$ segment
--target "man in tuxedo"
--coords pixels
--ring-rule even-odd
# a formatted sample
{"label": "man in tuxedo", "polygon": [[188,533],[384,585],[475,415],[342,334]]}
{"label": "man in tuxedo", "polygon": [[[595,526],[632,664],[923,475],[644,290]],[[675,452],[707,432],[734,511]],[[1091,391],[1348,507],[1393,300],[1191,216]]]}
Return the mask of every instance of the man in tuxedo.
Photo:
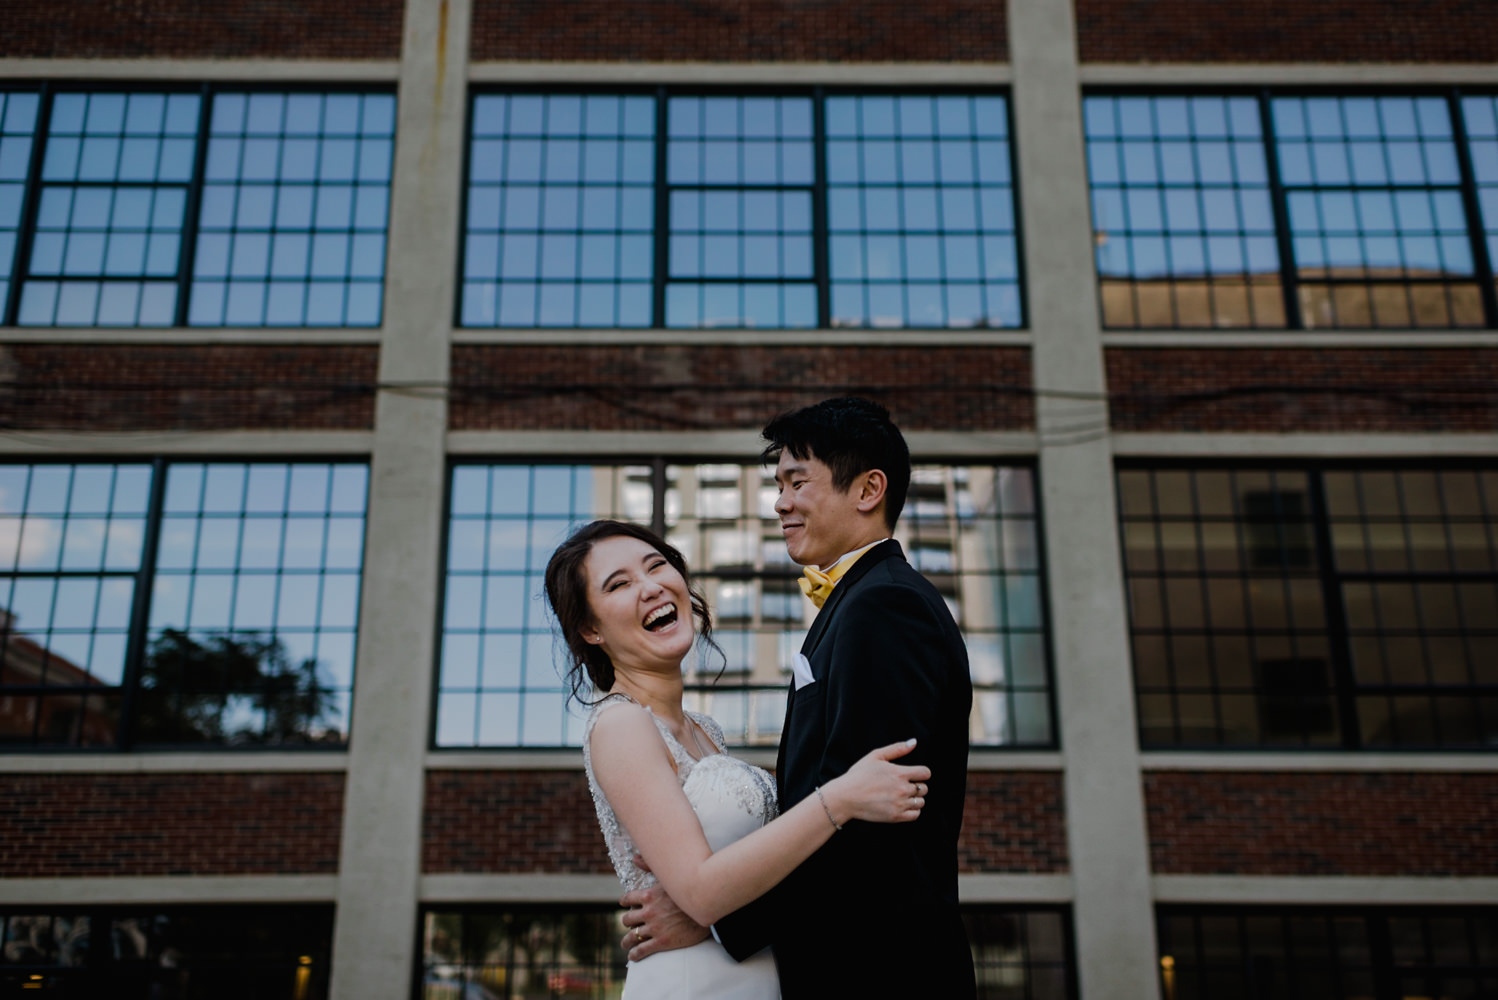
{"label": "man in tuxedo", "polygon": [[[921,817],[911,824],[850,823],[769,894],[715,924],[711,932],[740,961],[769,944],[774,948],[784,998],[889,997],[969,998],[975,994],[973,965],[957,905],[957,844],[964,804],[972,691],[964,642],[943,598],[906,560],[892,533],[907,496],[911,472],[907,446],[883,406],[859,398],[827,400],[776,418],[766,426],[764,460],[776,462],[777,512],[791,559],[807,568],[801,587],[820,608],[796,662],[776,768],[781,810],[811,795],[874,747],[915,736],[916,749],[900,763],[925,764],[933,771]],[[631,959],[696,942],[707,932],[684,919],[658,888],[633,892],[623,899]]]}

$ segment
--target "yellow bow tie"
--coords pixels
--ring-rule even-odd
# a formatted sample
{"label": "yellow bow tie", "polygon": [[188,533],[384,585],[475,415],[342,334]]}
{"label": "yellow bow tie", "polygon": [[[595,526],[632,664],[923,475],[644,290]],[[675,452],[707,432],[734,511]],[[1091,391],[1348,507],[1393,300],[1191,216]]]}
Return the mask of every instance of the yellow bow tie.
{"label": "yellow bow tie", "polygon": [[799,587],[819,610],[831,594],[837,582],[857,561],[856,557],[843,560],[824,572],[812,566],[803,566],[803,575],[798,581]]}

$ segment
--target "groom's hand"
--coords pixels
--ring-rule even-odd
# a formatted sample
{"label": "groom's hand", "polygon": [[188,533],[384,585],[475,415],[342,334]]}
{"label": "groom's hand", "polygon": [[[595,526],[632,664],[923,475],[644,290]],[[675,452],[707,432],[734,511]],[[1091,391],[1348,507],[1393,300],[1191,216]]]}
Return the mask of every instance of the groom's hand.
{"label": "groom's hand", "polygon": [[[695,945],[709,936],[709,930],[694,921],[678,908],[660,886],[631,891],[621,898],[620,905],[626,908],[621,920],[628,929],[620,944],[628,953],[628,961],[637,961],[656,953]],[[642,859],[636,854],[635,861],[643,870],[648,871]]]}

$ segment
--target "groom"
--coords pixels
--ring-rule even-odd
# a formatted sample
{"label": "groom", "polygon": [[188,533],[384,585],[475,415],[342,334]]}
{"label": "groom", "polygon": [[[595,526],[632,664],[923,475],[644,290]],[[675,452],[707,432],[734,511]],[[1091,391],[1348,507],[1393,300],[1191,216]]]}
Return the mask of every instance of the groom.
{"label": "groom", "polygon": [[[711,931],[738,960],[773,945],[784,998],[920,996],[967,999],[975,994],[973,965],[957,905],[957,842],[963,815],[972,691],[964,642],[940,593],[910,566],[892,532],[907,495],[911,472],[907,444],[883,407],[866,400],[840,397],[777,417],[764,428],[764,461],[776,461],[777,511],[791,560],[808,568],[801,587],[820,609],[796,661],[776,768],[780,807],[785,811],[875,747],[915,736],[918,747],[900,763],[925,764],[933,771],[922,816],[911,824],[850,823],[765,897],[717,922]],[[658,888],[625,895],[632,959],[694,943],[707,933],[686,920]]]}

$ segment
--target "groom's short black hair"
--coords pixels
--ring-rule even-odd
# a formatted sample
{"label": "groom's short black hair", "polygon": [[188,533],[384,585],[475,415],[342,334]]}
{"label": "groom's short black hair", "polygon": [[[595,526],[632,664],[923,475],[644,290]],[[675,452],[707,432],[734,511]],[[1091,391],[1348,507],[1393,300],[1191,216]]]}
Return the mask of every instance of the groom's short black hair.
{"label": "groom's short black hair", "polygon": [[840,397],[823,401],[773,418],[764,428],[761,436],[767,443],[760,458],[768,464],[777,463],[783,450],[798,459],[817,458],[830,469],[834,488],[846,491],[858,475],[878,468],[886,477],[885,518],[887,527],[892,531],[905,503],[912,474],[908,447],[885,406],[857,397]]}

